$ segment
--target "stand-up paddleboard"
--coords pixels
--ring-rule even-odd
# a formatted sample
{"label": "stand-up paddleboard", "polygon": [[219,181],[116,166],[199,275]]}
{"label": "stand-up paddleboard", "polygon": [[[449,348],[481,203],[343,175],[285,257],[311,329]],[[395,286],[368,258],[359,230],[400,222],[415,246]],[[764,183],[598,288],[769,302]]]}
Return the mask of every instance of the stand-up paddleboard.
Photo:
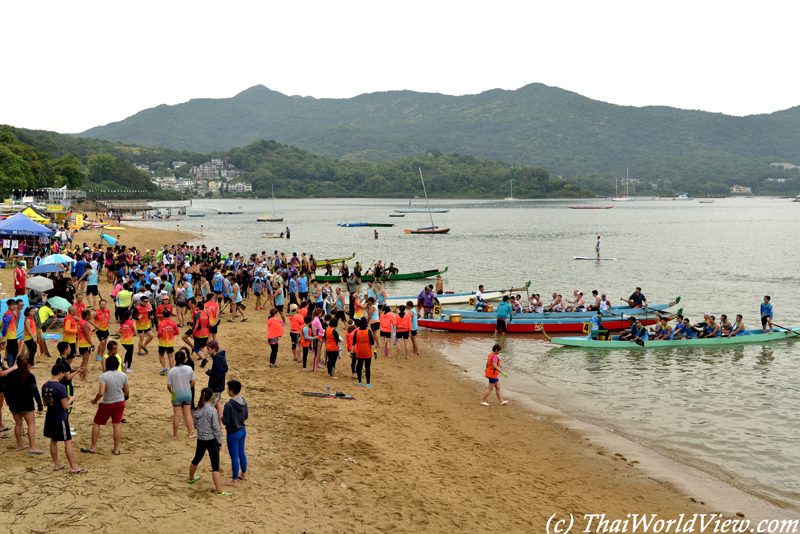
{"label": "stand-up paddleboard", "polygon": [[616,258],[599,258],[599,259],[595,257],[574,257],[575,260],[593,260],[597,261],[606,260],[616,260]]}

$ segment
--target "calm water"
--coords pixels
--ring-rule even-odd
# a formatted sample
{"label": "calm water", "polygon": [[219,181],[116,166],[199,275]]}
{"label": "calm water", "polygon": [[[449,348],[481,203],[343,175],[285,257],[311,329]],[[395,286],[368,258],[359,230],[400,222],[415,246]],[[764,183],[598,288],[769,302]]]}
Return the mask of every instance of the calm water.
{"label": "calm water", "polygon": [[[434,214],[434,224],[452,229],[445,236],[409,236],[402,229],[431,225],[426,214],[389,219],[390,210],[408,208],[408,200],[278,200],[276,213],[285,217],[285,223],[255,223],[272,204],[255,200],[198,201],[203,205],[246,212],[240,216],[209,215],[181,220],[181,228],[198,233],[202,223],[206,244],[230,252],[284,251],[314,253],[317,258],[346,256],[353,252],[366,267],[375,260],[394,261],[403,272],[449,266],[445,279],[446,290],[472,291],[481,283],[490,289],[518,286],[531,279],[531,291],[545,295],[597,289],[613,301],[628,296],[638,284],[651,303],[668,302],[680,294],[686,315],[695,323],[705,310],[717,315],[743,313],[747,327],[757,327],[760,300],[770,293],[779,325],[800,327],[800,284],[794,270],[800,258],[792,233],[800,221],[800,204],[778,199],[717,199],[714,204],[668,201],[616,202],[611,210],[569,210],[570,205],[612,205],[604,201],[432,201],[432,207],[452,209],[448,214]],[[678,349],[670,351],[591,351],[560,348],[526,336],[509,336],[504,340],[504,362],[518,375],[527,377],[538,400],[623,433],[711,471],[790,503],[800,503],[797,474],[800,469],[800,365],[797,341],[723,349]],[[483,361],[495,337],[491,335],[451,335],[434,333],[429,336],[451,356],[468,361]],[[371,228],[338,228],[336,222],[397,222],[396,228],[378,228],[380,239],[374,241]],[[618,258],[609,262],[575,261],[572,256],[592,256],[597,234],[602,236],[602,256]],[[424,284],[411,281],[389,284],[391,295],[417,294]],[[262,231],[277,231],[287,226],[292,229],[292,241],[260,238]],[[424,201],[414,201],[415,208],[423,208]]]}

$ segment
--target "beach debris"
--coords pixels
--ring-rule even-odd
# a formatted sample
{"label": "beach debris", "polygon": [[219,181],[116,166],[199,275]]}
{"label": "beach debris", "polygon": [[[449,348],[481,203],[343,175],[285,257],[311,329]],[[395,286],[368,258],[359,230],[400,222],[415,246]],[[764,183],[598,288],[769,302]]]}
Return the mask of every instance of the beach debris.
{"label": "beach debris", "polygon": [[356,464],[358,463],[357,461],[351,458],[347,458],[345,461]]}
{"label": "beach debris", "polygon": [[347,489],[346,485],[343,483],[342,482],[341,486],[343,489]]}

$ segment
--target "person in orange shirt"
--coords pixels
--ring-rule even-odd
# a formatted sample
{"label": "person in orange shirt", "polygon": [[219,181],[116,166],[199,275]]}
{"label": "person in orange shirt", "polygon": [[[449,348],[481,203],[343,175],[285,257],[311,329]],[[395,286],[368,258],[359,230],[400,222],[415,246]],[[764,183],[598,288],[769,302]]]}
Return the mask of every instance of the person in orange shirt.
{"label": "person in orange shirt", "polygon": [[206,296],[206,301],[204,305],[204,309],[208,315],[209,319],[209,333],[212,340],[217,340],[217,335],[219,320],[219,306],[217,302],[217,296],[212,291]]}
{"label": "person in orange shirt", "polygon": [[135,308],[133,310],[123,312],[121,316],[122,321],[119,326],[118,333],[120,336],[120,343],[125,351],[124,361],[126,372],[131,374],[132,370],[131,368],[134,349],[134,337],[136,330],[135,322],[132,319],[132,314],[138,313]]}
{"label": "person in orange shirt", "polygon": [[139,338],[138,349],[138,355],[142,356],[146,353],[149,353],[146,347],[154,337],[151,326],[150,314],[152,309],[148,301],[147,297],[142,297],[140,301],[140,305],[136,307],[137,312],[136,327]]}
{"label": "person in orange shirt", "polygon": [[77,331],[76,335],[78,352],[82,359],[82,364],[81,381],[88,382],[88,371],[89,357],[93,349],[92,338],[92,331],[90,327],[89,318],[91,320],[92,312],[84,309],[80,319],[77,323]]}
{"label": "person in orange shirt", "polygon": [[284,323],[277,318],[278,310],[274,308],[270,308],[270,316],[267,322],[267,336],[271,351],[269,368],[277,368],[276,362],[279,342],[284,333]]}
{"label": "person in orange shirt", "polygon": [[102,358],[105,353],[109,334],[109,330],[108,330],[111,312],[107,307],[107,302],[104,298],[99,301],[99,308],[95,311],[93,321],[98,342],[98,349],[96,355],[96,359],[102,362]]}
{"label": "person in orange shirt", "polygon": [[[412,327],[412,316],[408,313],[405,312],[405,306],[401,305],[399,308],[399,312],[396,317],[396,336],[398,340],[402,340],[405,351],[405,359],[409,359],[408,350],[408,341]],[[397,344],[398,358],[400,357],[400,348]]]}
{"label": "person in orange shirt", "polygon": [[[162,313],[163,319],[159,321],[158,332],[158,347],[159,359],[163,369],[159,374],[164,375],[168,373],[170,368],[174,367],[174,359],[173,355],[174,349],[174,339],[180,333],[177,324],[169,318],[172,316],[170,310],[166,309]],[[169,361],[169,367],[165,364],[164,355],[166,353]]]}
{"label": "person in orange shirt", "polygon": [[67,315],[64,320],[62,334],[62,340],[70,344],[70,352],[73,356],[77,355],[76,346],[76,339],[78,330],[77,327],[77,320],[76,315],[77,311],[75,306],[70,306],[67,311]]}
{"label": "person in orange shirt", "polygon": [[34,359],[38,347],[36,342],[37,336],[37,326],[33,314],[37,312],[36,308],[29,307],[25,309],[24,328],[24,342],[28,350],[28,362],[31,368],[35,368]]}
{"label": "person in orange shirt", "polygon": [[357,363],[356,370],[358,382],[358,386],[362,386],[362,370],[366,371],[366,387],[372,388],[370,370],[372,357],[377,355],[373,348],[375,344],[372,331],[368,329],[368,322],[366,318],[359,319],[359,328],[355,332],[353,345],[353,349],[356,355]]}
{"label": "person in orange shirt", "polygon": [[351,366],[352,378],[358,378],[356,372],[356,357],[355,350],[353,346],[355,333],[357,328],[353,320],[350,319],[347,326],[347,332],[346,336],[347,348],[350,354],[351,360]]}
{"label": "person in orange shirt", "polygon": [[79,320],[82,316],[85,309],[86,311],[86,305],[83,301],[83,295],[84,294],[80,293],[76,295],[76,300],[74,304],[76,308],[76,316]]}
{"label": "person in orange shirt", "polygon": [[389,306],[385,306],[380,317],[380,340],[383,347],[383,353],[389,357],[393,357],[390,354],[390,346],[392,338],[392,326],[396,325],[396,316],[391,312],[391,308]]}
{"label": "person in orange shirt", "polygon": [[299,314],[297,304],[291,304],[290,307],[289,317],[290,323],[290,336],[292,344],[292,348],[293,360],[297,362],[302,361],[301,352],[301,348],[299,344],[300,335],[304,324],[304,315]]}

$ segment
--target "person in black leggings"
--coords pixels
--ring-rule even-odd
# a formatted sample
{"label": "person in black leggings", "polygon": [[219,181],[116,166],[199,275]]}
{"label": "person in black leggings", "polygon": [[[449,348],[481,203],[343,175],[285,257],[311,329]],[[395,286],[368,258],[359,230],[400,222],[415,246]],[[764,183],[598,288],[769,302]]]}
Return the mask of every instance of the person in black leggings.
{"label": "person in black leggings", "polygon": [[338,320],[332,317],[325,331],[326,354],[327,358],[327,369],[329,377],[333,379],[338,378],[334,376],[335,367],[340,355],[339,349],[340,337],[336,328],[338,325]]}
{"label": "person in black leggings", "polygon": [[201,392],[198,406],[193,415],[194,422],[197,433],[196,453],[190,465],[188,483],[193,484],[201,478],[195,475],[198,466],[207,451],[212,467],[212,478],[215,485],[217,496],[231,495],[231,492],[223,492],[219,467],[219,454],[222,444],[222,433],[219,422],[219,414],[211,403],[213,394],[210,388],[206,387]]}
{"label": "person in black leggings", "polygon": [[375,343],[372,331],[368,329],[368,322],[366,317],[361,317],[359,324],[359,328],[355,333],[353,342],[353,346],[357,361],[356,370],[358,378],[358,385],[362,387],[362,369],[366,367],[366,383],[365,387],[372,388],[370,372],[371,362],[373,355],[377,358],[377,354],[373,348]]}

